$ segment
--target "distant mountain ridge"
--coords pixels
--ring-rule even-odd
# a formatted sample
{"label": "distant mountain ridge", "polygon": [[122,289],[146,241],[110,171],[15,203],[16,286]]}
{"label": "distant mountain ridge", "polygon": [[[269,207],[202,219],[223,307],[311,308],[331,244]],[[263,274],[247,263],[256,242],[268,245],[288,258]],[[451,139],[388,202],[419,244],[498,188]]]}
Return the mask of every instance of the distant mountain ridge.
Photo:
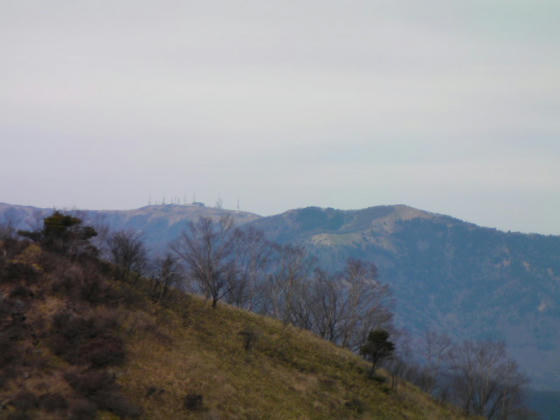
{"label": "distant mountain ridge", "polygon": [[[186,227],[187,223],[203,216],[217,218],[227,214],[232,216],[236,224],[243,224],[261,217],[253,213],[214,208],[198,204],[189,204],[183,205],[171,204],[145,206],[137,209],[127,210],[70,210],[89,222],[103,224],[115,229],[124,229],[142,232],[144,241],[153,250],[157,252],[164,251],[169,242],[176,238],[181,231]],[[40,208],[12,205],[0,202],[0,223],[10,223],[18,229],[31,229],[46,216],[54,211],[54,209]]]}
{"label": "distant mountain ridge", "polygon": [[[113,227],[140,230],[152,250],[160,251],[179,234],[187,222],[202,216],[218,217],[230,213],[238,224],[246,224],[263,230],[269,239],[282,243],[295,243],[307,246],[327,268],[337,269],[348,256],[375,262],[379,269],[380,280],[390,285],[397,302],[395,310],[397,322],[419,335],[428,328],[446,332],[457,339],[476,338],[500,338],[506,341],[511,352],[533,381],[533,385],[540,388],[560,389],[560,251],[560,236],[510,233],[482,227],[448,216],[427,212],[403,205],[369,207],[362,210],[341,210],[312,207],[287,211],[278,215],[263,217],[249,213],[198,206],[160,205],[125,211],[83,211],[90,219],[98,218]],[[0,204],[0,222],[10,220],[16,225],[33,219],[31,215],[40,211],[48,213],[53,210]]]}

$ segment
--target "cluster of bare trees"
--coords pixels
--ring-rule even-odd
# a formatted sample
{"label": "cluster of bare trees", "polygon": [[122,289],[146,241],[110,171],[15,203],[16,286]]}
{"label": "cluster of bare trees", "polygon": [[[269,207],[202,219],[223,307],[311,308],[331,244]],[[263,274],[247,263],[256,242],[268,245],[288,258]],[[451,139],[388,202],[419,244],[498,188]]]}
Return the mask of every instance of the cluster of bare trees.
{"label": "cluster of bare trees", "polygon": [[[466,415],[482,416],[489,419],[513,419],[532,418],[523,401],[524,388],[528,383],[527,377],[520,372],[516,362],[511,359],[503,342],[487,340],[476,341],[468,340],[458,343],[453,342],[449,336],[430,331],[415,347],[417,355],[422,359],[415,363],[410,360],[419,358],[406,352],[406,345],[400,347],[399,354],[388,363],[388,367],[401,377],[413,382],[442,401],[453,403],[462,409]],[[405,348],[404,355],[401,348]]]}
{"label": "cluster of bare trees", "polygon": [[271,316],[293,325],[313,331],[322,337],[356,351],[372,329],[390,326],[392,315],[389,309],[390,297],[389,288],[377,281],[377,271],[374,265],[355,260],[349,260],[344,270],[336,274],[329,273],[317,267],[317,262],[302,247],[277,245],[267,241],[262,232],[250,228],[245,230],[234,227],[231,217],[225,217],[218,220],[203,217],[188,226],[171,248],[184,264],[191,291],[205,295],[215,308],[220,299],[243,308]]}

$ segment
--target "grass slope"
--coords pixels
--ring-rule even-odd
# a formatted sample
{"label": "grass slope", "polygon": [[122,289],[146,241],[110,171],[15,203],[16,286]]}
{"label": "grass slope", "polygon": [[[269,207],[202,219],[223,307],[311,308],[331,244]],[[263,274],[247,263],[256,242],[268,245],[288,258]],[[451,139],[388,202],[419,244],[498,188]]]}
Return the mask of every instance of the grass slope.
{"label": "grass slope", "polygon": [[[77,261],[47,253],[35,245],[13,244],[9,251],[0,243],[4,258],[0,263],[0,302],[4,308],[0,322],[0,344],[4,355],[0,369],[0,418],[107,418],[132,417],[166,419],[348,419],[447,419],[462,418],[455,410],[440,405],[410,384],[399,382],[397,390],[366,375],[368,364],[356,355],[289,325],[223,304],[214,310],[204,300],[175,291],[164,303],[154,303],[149,297],[150,283],[140,278],[134,285],[114,280],[107,265],[97,261]],[[202,402],[194,397],[193,409],[185,408],[185,398],[189,395],[202,395]],[[113,357],[112,348],[119,350],[120,343],[124,346],[125,358]],[[14,307],[25,319],[16,322]],[[73,328],[77,331],[74,337],[67,332]],[[247,347],[247,337],[253,338]]]}
{"label": "grass slope", "polygon": [[[162,308],[158,305],[149,305],[146,311],[134,313],[122,324],[129,333],[127,340],[130,361],[124,368],[120,381],[136,400],[140,402],[150,388],[166,390],[155,398],[146,398],[143,404],[146,414],[154,418],[188,417],[183,408],[183,399],[187,393],[200,394],[204,399],[204,412],[211,418],[327,419],[358,418],[394,419],[403,418],[455,418],[454,412],[435,403],[427,396],[409,384],[401,383],[397,391],[366,377],[368,365],[357,356],[309,333],[261,316],[223,305],[214,310],[202,300],[183,296],[180,303],[182,310]],[[252,350],[245,350],[246,331],[252,331],[257,337]]]}

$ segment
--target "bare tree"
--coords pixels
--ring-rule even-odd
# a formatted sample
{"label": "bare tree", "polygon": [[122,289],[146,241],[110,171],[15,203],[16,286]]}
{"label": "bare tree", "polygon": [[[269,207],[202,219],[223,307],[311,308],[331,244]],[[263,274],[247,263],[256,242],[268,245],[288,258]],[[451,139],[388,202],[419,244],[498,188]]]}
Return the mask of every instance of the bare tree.
{"label": "bare tree", "polygon": [[506,419],[511,418],[515,411],[522,408],[522,387],[528,382],[527,378],[518,371],[517,364],[508,357],[504,343],[492,341],[466,341],[460,346],[455,348],[450,354],[450,367],[453,374],[452,389],[452,397],[463,409],[465,414],[485,416],[489,419]]}
{"label": "bare tree", "polygon": [[266,270],[270,263],[273,249],[272,246],[266,239],[263,232],[252,227],[248,227],[250,228],[238,230],[234,236],[235,240],[234,249],[237,272],[230,285],[230,291],[226,297],[229,303],[253,311],[257,308],[262,289],[266,276]]}
{"label": "bare tree", "polygon": [[323,338],[336,343],[340,337],[342,332],[340,326],[344,316],[345,304],[344,288],[339,277],[332,275],[321,269],[316,269],[314,275],[311,285],[311,298],[309,302],[313,319],[314,329],[317,334]]}
{"label": "bare tree", "polygon": [[425,391],[437,397],[443,401],[447,400],[448,387],[445,381],[449,368],[448,364],[452,353],[455,349],[455,345],[449,336],[443,333],[438,333],[434,331],[428,331],[425,334],[421,344],[423,351],[421,355],[424,361],[422,368],[418,372],[418,376],[416,383]]}
{"label": "bare tree", "polygon": [[8,222],[0,224],[0,241],[13,240],[16,238],[16,230],[12,222],[8,220]]}
{"label": "bare tree", "polygon": [[184,278],[184,273],[180,264],[175,256],[171,254],[167,254],[165,257],[157,259],[155,262],[155,268],[154,273],[152,276],[152,296],[155,302],[161,301],[167,297],[171,288],[174,287],[180,286]]}
{"label": "bare tree", "polygon": [[176,242],[172,244],[171,248],[184,263],[188,274],[198,287],[199,291],[212,300],[212,307],[216,308],[218,301],[229,293],[237,275],[237,270],[234,253],[238,232],[234,227],[232,216],[224,216],[217,222],[210,218],[202,217],[195,223],[190,223],[188,229],[184,230]]}
{"label": "bare tree", "polygon": [[260,312],[302,328],[312,329],[312,318],[310,305],[309,278],[314,266],[315,260],[309,256],[304,248],[297,246],[286,245],[284,246],[276,246],[275,253],[276,262],[272,273],[268,275],[261,302]]}
{"label": "bare tree", "polygon": [[377,329],[391,329],[392,314],[389,309],[391,292],[388,287],[377,280],[377,267],[373,264],[354,259],[349,259],[344,270],[341,274],[341,280],[345,288],[343,295],[345,300],[343,314],[340,324],[340,344],[357,352],[361,344],[365,342],[370,331]]}
{"label": "bare tree", "polygon": [[125,280],[130,279],[132,273],[140,274],[145,270],[148,260],[146,250],[140,234],[133,231],[118,231],[109,236],[108,241],[108,246],[110,259],[117,269],[117,276],[121,279]]}

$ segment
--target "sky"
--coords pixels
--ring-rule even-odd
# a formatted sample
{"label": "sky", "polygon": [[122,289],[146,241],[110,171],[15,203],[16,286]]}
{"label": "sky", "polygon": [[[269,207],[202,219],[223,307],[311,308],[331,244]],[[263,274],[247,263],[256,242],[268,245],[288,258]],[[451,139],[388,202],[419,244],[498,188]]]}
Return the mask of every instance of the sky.
{"label": "sky", "polygon": [[0,202],[48,207],[92,209],[130,209],[165,200],[200,201],[213,206],[220,199],[224,207],[268,215],[311,205],[347,209],[400,203],[504,230],[560,234],[560,4],[557,0],[393,0],[203,1],[141,0],[51,1],[1,0],[0,5]]}

